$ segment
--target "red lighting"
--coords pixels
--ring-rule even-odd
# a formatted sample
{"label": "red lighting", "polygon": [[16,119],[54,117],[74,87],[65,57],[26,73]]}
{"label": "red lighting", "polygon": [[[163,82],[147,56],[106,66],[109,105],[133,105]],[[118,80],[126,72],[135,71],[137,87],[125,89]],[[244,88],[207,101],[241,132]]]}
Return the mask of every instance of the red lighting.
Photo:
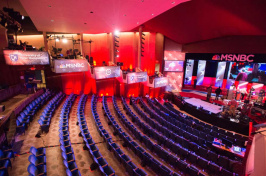
{"label": "red lighting", "polygon": [[100,95],[103,96],[103,94]]}
{"label": "red lighting", "polygon": [[35,67],[31,67],[30,70],[35,70],[36,68]]}
{"label": "red lighting", "polygon": [[108,96],[108,93],[106,93],[106,96]]}

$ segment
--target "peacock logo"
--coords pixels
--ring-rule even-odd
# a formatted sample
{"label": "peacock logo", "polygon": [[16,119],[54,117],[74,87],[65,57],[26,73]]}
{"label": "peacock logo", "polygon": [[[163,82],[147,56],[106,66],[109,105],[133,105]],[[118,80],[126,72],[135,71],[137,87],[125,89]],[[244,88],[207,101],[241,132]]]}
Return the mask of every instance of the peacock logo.
{"label": "peacock logo", "polygon": [[212,60],[220,60],[222,58],[218,55],[214,55],[212,58]]}

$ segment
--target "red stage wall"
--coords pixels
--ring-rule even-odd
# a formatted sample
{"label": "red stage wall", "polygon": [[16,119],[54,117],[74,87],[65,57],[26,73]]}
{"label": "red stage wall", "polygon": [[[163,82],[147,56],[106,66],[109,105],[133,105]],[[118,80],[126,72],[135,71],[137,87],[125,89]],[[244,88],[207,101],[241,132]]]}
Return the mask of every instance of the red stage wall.
{"label": "red stage wall", "polygon": [[141,68],[143,71],[147,71],[148,75],[153,75],[155,71],[155,45],[156,33],[152,33],[144,32],[145,36],[144,35],[145,40],[143,40],[144,44],[143,47],[144,45],[143,53],[143,57],[141,57]]}
{"label": "red stage wall", "polygon": [[[83,37],[84,42],[83,47],[83,53],[85,53],[85,54],[93,57],[93,58],[96,62],[97,67],[98,66],[102,65],[103,60],[104,61],[108,64],[108,63],[110,60],[110,44],[111,34],[104,33],[102,34],[84,34]],[[94,41],[91,44],[91,55],[90,54],[90,43],[86,43],[86,41],[88,41],[90,40]]]}
{"label": "red stage wall", "polygon": [[138,39],[136,33],[130,32],[123,32],[121,33],[120,33],[118,41],[119,41],[119,51],[118,53],[119,57],[116,57],[116,61],[119,62],[123,62],[123,66],[122,68],[123,70],[127,70],[129,67],[131,70],[137,66],[138,50]]}

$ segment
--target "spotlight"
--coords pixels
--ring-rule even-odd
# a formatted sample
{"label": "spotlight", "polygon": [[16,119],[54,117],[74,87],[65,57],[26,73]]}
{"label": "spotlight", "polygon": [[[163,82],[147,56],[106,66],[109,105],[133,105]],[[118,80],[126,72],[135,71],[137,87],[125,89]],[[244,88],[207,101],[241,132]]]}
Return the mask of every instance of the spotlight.
{"label": "spotlight", "polygon": [[119,55],[116,55],[116,57],[119,57]]}
{"label": "spotlight", "polygon": [[114,34],[117,35],[121,34],[120,33],[120,31],[116,30],[115,30]]}
{"label": "spotlight", "polygon": [[25,17],[22,15],[21,18],[23,21]]}
{"label": "spotlight", "polygon": [[67,39],[65,38],[63,39],[62,40],[63,43],[67,43]]}
{"label": "spotlight", "polygon": [[56,38],[56,42],[59,42],[61,40],[58,38]]}

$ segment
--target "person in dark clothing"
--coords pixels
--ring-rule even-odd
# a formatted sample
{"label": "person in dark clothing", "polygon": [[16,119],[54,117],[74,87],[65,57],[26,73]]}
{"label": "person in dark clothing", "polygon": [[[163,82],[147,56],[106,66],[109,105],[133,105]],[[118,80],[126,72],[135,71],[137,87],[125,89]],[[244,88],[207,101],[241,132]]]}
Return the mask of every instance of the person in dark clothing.
{"label": "person in dark clothing", "polygon": [[218,100],[219,96],[222,91],[220,88],[220,87],[215,90],[216,96],[215,100]]}
{"label": "person in dark clothing", "polygon": [[207,89],[207,102],[209,102],[211,97],[212,89],[211,84]]}
{"label": "person in dark clothing", "polygon": [[194,80],[194,89],[196,89],[197,79],[196,77]]}

